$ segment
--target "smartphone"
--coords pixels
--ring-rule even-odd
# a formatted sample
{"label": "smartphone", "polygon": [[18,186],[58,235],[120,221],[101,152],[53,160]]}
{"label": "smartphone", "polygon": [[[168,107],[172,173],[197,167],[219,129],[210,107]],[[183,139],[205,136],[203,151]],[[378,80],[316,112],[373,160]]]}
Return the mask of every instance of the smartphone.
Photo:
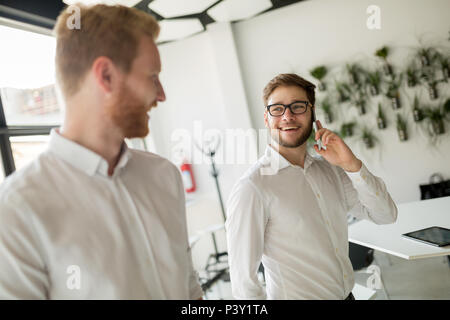
{"label": "smartphone", "polygon": [[[318,130],[317,122],[315,113],[315,107],[311,108],[312,110],[313,123],[313,127],[315,132],[315,134]],[[317,141],[318,149],[321,150],[322,148],[322,143],[320,137]]]}

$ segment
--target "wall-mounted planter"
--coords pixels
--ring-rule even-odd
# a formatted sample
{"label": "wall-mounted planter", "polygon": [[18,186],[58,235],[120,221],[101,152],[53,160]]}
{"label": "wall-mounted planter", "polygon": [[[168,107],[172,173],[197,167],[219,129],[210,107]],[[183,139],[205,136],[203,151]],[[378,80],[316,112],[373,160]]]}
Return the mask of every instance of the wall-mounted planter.
{"label": "wall-mounted planter", "polygon": [[377,117],[377,125],[379,129],[385,129],[386,127],[386,123],[385,119],[381,117]]}
{"label": "wall-mounted planter", "polygon": [[413,111],[413,118],[415,122],[419,122],[423,120],[423,115],[422,110],[418,109],[419,108],[414,108]]}
{"label": "wall-mounted planter", "polygon": [[366,137],[364,137],[363,140],[364,143],[368,149],[372,148],[374,147],[374,143],[372,138]]}
{"label": "wall-mounted planter", "polygon": [[325,112],[324,114],[326,123],[330,124],[331,123],[333,122],[333,117],[331,113],[332,112]]}
{"label": "wall-mounted planter", "polygon": [[392,66],[388,63],[385,63],[383,66],[383,71],[386,76],[391,76],[393,74],[393,70]]}
{"label": "wall-mounted planter", "polygon": [[390,97],[391,103],[392,108],[395,110],[399,109],[401,107],[400,100],[398,92],[396,96]]}
{"label": "wall-mounted planter", "polygon": [[319,81],[318,86],[319,91],[326,91],[326,84],[324,82],[320,82]]}
{"label": "wall-mounted planter", "polygon": [[345,131],[345,136],[353,136],[353,132],[352,127],[347,127],[343,130]]}
{"label": "wall-mounted planter", "polygon": [[398,130],[398,134],[400,141],[406,141],[408,138],[407,133],[405,129],[398,129],[397,132]]}
{"label": "wall-mounted planter", "polygon": [[407,130],[407,125],[405,119],[404,121],[400,115],[401,114],[397,114],[397,130],[400,141],[405,141],[408,139]]}
{"label": "wall-mounted planter", "polygon": [[417,85],[417,81],[414,75],[408,75],[407,78],[407,86],[410,88],[415,87]]}
{"label": "wall-mounted planter", "polygon": [[363,100],[356,102],[356,107],[357,105],[359,115],[363,115],[366,114],[365,101]]}
{"label": "wall-mounted planter", "polygon": [[431,121],[433,132],[436,135],[444,134],[445,133],[444,124],[442,120],[443,119],[436,119]]}
{"label": "wall-mounted planter", "polygon": [[420,54],[419,56],[419,60],[422,67],[426,67],[430,66],[430,61],[427,55],[423,54]]}
{"label": "wall-mounted planter", "polygon": [[438,98],[438,94],[437,87],[435,83],[431,84],[428,84],[428,91],[430,99],[430,100],[434,100]]}
{"label": "wall-mounted planter", "polygon": [[445,67],[442,70],[443,76],[443,80],[446,82],[448,82],[449,76],[450,78],[450,73],[449,68]]}
{"label": "wall-mounted planter", "polygon": [[377,86],[373,85],[370,85],[369,88],[370,94],[373,96],[377,96],[379,94],[379,90]]}
{"label": "wall-mounted planter", "polygon": [[351,123],[344,123],[341,127],[341,134],[343,138],[348,137],[354,136],[353,135],[353,126],[356,124],[353,122],[349,122]]}

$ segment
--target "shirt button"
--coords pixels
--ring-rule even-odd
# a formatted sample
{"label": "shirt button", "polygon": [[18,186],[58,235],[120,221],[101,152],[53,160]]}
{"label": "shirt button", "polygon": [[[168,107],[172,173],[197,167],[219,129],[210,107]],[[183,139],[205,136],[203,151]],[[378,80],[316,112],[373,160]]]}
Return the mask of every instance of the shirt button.
{"label": "shirt button", "polygon": [[377,190],[376,195],[379,196],[379,192]]}
{"label": "shirt button", "polygon": [[347,275],[345,273],[344,275],[344,279],[347,279]]}
{"label": "shirt button", "polygon": [[335,248],[336,253],[338,253],[338,248]]}
{"label": "shirt button", "polygon": [[318,192],[317,196],[320,200],[320,194]]}

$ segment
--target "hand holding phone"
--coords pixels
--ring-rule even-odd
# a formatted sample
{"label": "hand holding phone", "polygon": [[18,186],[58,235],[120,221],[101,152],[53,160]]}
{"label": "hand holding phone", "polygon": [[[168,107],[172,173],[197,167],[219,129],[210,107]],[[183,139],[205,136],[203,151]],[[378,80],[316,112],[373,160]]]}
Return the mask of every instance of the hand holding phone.
{"label": "hand holding phone", "polygon": [[[312,108],[313,125],[313,126],[315,133],[319,130],[318,127],[315,112],[315,107]],[[320,137],[317,141],[317,143],[319,151],[322,149],[322,144],[321,139]]]}

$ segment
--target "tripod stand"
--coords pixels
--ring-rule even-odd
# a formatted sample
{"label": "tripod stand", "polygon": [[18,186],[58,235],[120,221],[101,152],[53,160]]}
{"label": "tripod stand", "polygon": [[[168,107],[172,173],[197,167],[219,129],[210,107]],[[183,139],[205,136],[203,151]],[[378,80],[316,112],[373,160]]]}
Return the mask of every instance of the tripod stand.
{"label": "tripod stand", "polygon": [[[216,229],[211,229],[210,231],[215,253],[209,255],[205,268],[208,278],[206,282],[202,284],[202,288],[205,292],[213,286],[218,280],[222,279],[225,281],[229,281],[228,265],[226,263],[226,267],[219,267],[219,265],[228,262],[220,259],[222,257],[227,257],[227,252],[219,252],[217,245],[217,242],[215,234]],[[216,141],[209,140],[201,147],[197,146],[204,154],[210,158],[212,169],[210,173],[214,179],[219,200],[223,220],[224,224],[226,220],[226,215],[219,183],[218,178],[219,173],[216,167],[214,158],[216,154],[216,151],[220,143],[218,136]],[[211,273],[215,273],[214,277],[210,277]]]}

